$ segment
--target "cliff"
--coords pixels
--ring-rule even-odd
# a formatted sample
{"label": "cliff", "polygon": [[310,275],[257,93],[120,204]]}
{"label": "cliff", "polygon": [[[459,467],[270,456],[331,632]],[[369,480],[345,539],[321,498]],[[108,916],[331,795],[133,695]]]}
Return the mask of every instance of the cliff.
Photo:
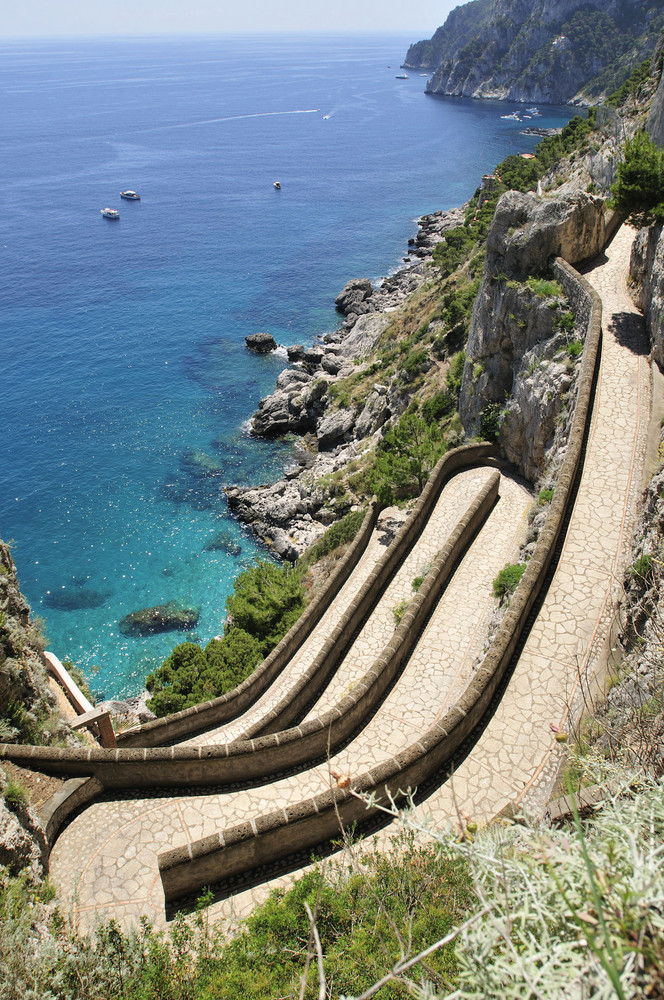
{"label": "cliff", "polygon": [[411,68],[436,69],[425,90],[431,94],[555,104],[574,103],[588,104],[613,91],[626,79],[633,67],[651,54],[664,21],[664,0],[491,0],[475,0],[452,12],[430,41],[419,42],[409,48],[404,65]]}

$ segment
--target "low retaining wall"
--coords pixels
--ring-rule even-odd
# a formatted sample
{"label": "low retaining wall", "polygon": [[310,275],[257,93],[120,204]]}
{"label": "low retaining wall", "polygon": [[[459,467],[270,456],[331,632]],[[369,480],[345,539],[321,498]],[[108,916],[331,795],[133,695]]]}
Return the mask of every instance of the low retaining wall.
{"label": "low retaining wall", "polygon": [[580,274],[559,258],[555,265],[558,280],[577,295],[581,289],[590,305],[587,333],[580,377],[577,405],[566,452],[547,519],[535,549],[489,651],[458,702],[425,737],[389,761],[353,782],[353,788],[336,788],[301,803],[251,820],[193,843],[159,855],[159,866],[166,899],[170,902],[205,886],[314,847],[339,835],[340,826],[365,821],[378,810],[356,796],[374,795],[378,805],[402,799],[407,789],[413,789],[441,771],[481,719],[506,672],[519,639],[544,582],[573,497],[574,482],[581,463],[586,431],[591,414],[594,382],[601,349],[601,299]]}
{"label": "low retaining wall", "polygon": [[119,747],[152,747],[161,746],[187,738],[205,729],[232,721],[248,709],[266,691],[317,626],[328,606],[348,580],[360,559],[370,539],[380,512],[380,506],[374,501],[371,505],[355,539],[331,576],[327,586],[308,606],[270,654],[241,684],[226,694],[165,717],[150,721],[135,729],[118,734],[117,739]]}
{"label": "low retaining wall", "polygon": [[378,708],[386,691],[402,669],[432,609],[448,582],[460,557],[479,531],[497,500],[500,474],[494,471],[479,491],[437,555],[419,590],[415,593],[401,621],[380,655],[352,692],[324,715],[301,726],[256,739],[206,747],[145,748],[107,753],[97,748],[70,750],[56,748],[14,747],[10,756],[15,762],[50,773],[94,777],[105,789],[171,787],[192,785],[217,785],[268,777],[282,771],[306,765],[314,759],[323,759],[366,723]]}

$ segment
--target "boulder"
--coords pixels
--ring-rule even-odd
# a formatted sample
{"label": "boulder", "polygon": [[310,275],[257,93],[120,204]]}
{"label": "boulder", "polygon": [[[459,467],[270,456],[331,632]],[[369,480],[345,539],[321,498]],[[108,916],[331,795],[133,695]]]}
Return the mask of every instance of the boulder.
{"label": "boulder", "polygon": [[302,361],[304,356],[304,349],[303,345],[293,345],[288,347],[287,348],[287,355],[289,362],[293,363]]}
{"label": "boulder", "polygon": [[323,450],[334,446],[349,439],[351,431],[355,423],[355,413],[349,409],[335,410],[326,414],[318,423],[316,431],[319,449]]}
{"label": "boulder", "polygon": [[347,316],[352,314],[359,315],[373,310],[369,300],[373,296],[374,290],[372,284],[368,279],[351,279],[344,287],[335,299],[335,304],[339,312]]}
{"label": "boulder", "polygon": [[343,366],[343,362],[340,358],[333,354],[328,354],[323,355],[321,362],[321,366],[328,374],[337,375]]}
{"label": "boulder", "polygon": [[185,631],[193,629],[197,625],[200,613],[199,609],[187,608],[175,602],[169,602],[162,605],[144,608],[127,615],[120,621],[119,628],[123,635],[130,636],[144,636],[156,634],[168,631]]}
{"label": "boulder", "polygon": [[573,265],[594,256],[604,247],[611,230],[613,215],[605,211],[606,199],[583,191],[576,192],[565,197],[541,199],[534,194],[511,191],[505,193],[499,200],[491,227],[487,236],[485,278],[500,274],[521,281],[546,269],[553,257],[560,256]]}
{"label": "boulder", "polygon": [[354,429],[355,436],[359,438],[368,437],[385,424],[392,414],[389,405],[387,397],[387,390],[385,386],[375,386],[373,392],[368,396],[363,409],[357,418]]}
{"label": "boulder", "polygon": [[277,345],[272,335],[266,332],[259,332],[245,337],[246,346],[251,351],[258,354],[262,354],[269,353],[276,349]]}

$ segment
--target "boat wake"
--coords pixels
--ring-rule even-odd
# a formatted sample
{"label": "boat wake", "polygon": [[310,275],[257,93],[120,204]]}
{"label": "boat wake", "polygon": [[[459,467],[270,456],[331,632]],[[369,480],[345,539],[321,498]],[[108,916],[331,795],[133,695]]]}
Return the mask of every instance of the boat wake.
{"label": "boat wake", "polygon": [[217,118],[155,127],[145,131],[158,131],[170,129],[182,128],[247,119],[277,116],[319,113],[320,109],[300,109],[296,110],[290,110],[256,113],[228,116]]}

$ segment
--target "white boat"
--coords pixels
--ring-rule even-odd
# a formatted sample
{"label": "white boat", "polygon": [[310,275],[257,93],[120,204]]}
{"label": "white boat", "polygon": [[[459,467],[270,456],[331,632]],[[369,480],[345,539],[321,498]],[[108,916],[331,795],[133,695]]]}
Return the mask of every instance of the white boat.
{"label": "white boat", "polygon": [[279,181],[275,181],[273,184],[273,186],[276,190],[280,190],[281,189],[281,185]]}
{"label": "white boat", "polygon": [[409,79],[408,75],[406,74],[400,74],[395,76],[396,79]]}
{"label": "white boat", "polygon": [[99,211],[105,218],[114,219],[120,219],[120,214],[118,210],[107,207]]}
{"label": "white boat", "polygon": [[513,112],[513,113],[506,115],[499,116],[504,120],[508,120],[521,121],[521,119],[517,113],[518,112]]}
{"label": "white boat", "polygon": [[528,113],[532,116],[536,116],[541,114],[540,113],[538,109],[539,108],[534,107],[526,109]]}
{"label": "white boat", "polygon": [[121,197],[128,200],[140,200],[140,196],[137,192],[130,190],[122,191],[119,193]]}

